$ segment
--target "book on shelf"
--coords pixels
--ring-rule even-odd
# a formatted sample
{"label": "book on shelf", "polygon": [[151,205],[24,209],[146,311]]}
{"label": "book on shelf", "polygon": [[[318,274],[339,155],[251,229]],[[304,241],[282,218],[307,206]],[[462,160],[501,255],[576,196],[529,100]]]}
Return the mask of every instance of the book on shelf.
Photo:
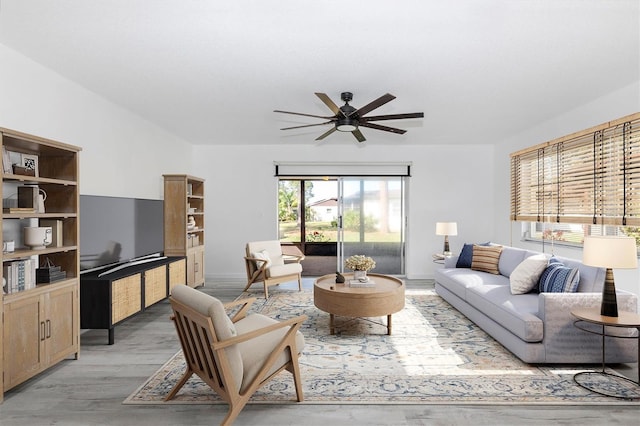
{"label": "book on shelf", "polygon": [[36,261],[33,259],[26,259],[7,262],[3,265],[3,276],[6,280],[5,287],[5,291],[9,294],[31,289],[36,287]]}
{"label": "book on shelf", "polygon": [[12,207],[11,207],[7,208],[3,208],[3,213],[35,213],[35,209],[33,208]]}

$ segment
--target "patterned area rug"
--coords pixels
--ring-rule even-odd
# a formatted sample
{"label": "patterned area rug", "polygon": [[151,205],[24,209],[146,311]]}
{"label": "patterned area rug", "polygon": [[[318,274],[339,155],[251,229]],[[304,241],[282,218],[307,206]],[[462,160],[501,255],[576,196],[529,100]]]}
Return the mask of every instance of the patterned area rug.
{"label": "patterned area rug", "polygon": [[[444,301],[432,290],[407,290],[405,308],[393,316],[393,335],[386,336],[386,327],[375,322],[386,323],[386,318],[361,319],[335,318],[341,330],[335,335],[328,335],[329,315],[315,308],[311,291],[274,291],[268,300],[258,299],[253,310],[275,318],[285,319],[301,314],[310,316],[303,327],[306,343],[300,362],[305,403],[326,404],[410,404],[419,403],[444,404],[640,404],[638,400],[619,399],[599,395],[574,384],[573,375],[579,371],[594,371],[582,366],[541,366],[525,364]],[[182,353],[178,352],[137,390],[125,400],[124,404],[211,404],[224,402],[197,377],[193,376],[172,401],[166,403],[162,400],[182,375],[185,368]],[[295,390],[291,374],[283,372],[253,395],[250,403],[289,403],[295,401]]]}

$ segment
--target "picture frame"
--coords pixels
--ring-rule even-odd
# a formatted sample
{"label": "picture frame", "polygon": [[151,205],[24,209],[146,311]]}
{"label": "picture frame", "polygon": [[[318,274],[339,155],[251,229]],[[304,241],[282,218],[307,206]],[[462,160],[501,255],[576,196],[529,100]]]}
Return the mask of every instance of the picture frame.
{"label": "picture frame", "polygon": [[38,159],[38,155],[30,154],[26,154],[22,153],[21,156],[21,166],[28,170],[34,170],[34,176],[37,177],[39,176]]}
{"label": "picture frame", "polygon": [[12,164],[9,152],[3,145],[2,151],[2,155],[3,173],[6,174],[12,174],[13,172]]}

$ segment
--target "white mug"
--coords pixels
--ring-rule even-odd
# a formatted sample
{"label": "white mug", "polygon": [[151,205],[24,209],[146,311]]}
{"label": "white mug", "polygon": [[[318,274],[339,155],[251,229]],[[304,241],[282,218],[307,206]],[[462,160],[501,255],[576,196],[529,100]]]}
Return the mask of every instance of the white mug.
{"label": "white mug", "polygon": [[3,241],[3,252],[8,252],[6,253],[14,252],[15,248],[15,244],[14,240],[10,240],[8,241]]}

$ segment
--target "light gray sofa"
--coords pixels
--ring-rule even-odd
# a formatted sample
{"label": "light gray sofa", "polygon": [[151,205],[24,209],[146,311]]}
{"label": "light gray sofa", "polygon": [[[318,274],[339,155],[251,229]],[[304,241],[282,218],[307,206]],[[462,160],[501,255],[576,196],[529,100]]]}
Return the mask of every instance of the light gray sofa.
{"label": "light gray sofa", "polygon": [[[575,318],[569,312],[575,307],[600,307],[605,270],[584,265],[580,261],[555,256],[567,266],[580,269],[580,278],[577,293],[542,293],[512,294],[509,278],[514,269],[526,258],[540,253],[512,247],[504,246],[499,259],[499,275],[473,270],[469,268],[456,268],[457,256],[445,259],[444,267],[435,271],[435,289],[438,294],[519,358],[528,363],[600,363],[602,359],[602,338],[574,327]],[[606,338],[606,359],[607,363],[637,362],[637,338]],[[617,296],[619,310],[637,312],[637,298],[634,294],[618,291]],[[631,336],[635,329],[611,329],[612,334]]]}

